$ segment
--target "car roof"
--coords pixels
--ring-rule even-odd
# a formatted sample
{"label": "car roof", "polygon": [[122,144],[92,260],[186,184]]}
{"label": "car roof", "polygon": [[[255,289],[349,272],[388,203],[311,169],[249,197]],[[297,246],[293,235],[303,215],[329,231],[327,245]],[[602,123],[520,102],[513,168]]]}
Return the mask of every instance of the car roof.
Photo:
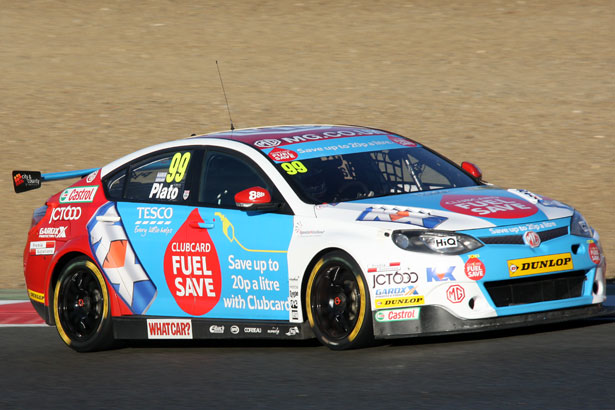
{"label": "car roof", "polygon": [[189,137],[189,139],[199,139],[216,138],[242,142],[257,148],[262,148],[333,138],[360,136],[383,134],[395,134],[379,129],[360,126],[343,125],[306,124],[304,125],[281,125],[239,129],[216,132],[207,134]]}
{"label": "car roof", "polygon": [[178,140],[170,141],[141,149],[118,159],[106,165],[102,169],[101,175],[103,176],[133,160],[159,150],[181,146],[198,145],[208,145],[209,141],[217,140],[224,145],[235,143],[240,143],[249,150],[263,151],[270,148],[306,142],[324,141],[330,139],[354,138],[367,136],[386,135],[393,137],[399,137],[399,135],[381,129],[352,125],[337,125],[308,124],[304,125],[284,125],[257,127],[222,131],[193,136]]}

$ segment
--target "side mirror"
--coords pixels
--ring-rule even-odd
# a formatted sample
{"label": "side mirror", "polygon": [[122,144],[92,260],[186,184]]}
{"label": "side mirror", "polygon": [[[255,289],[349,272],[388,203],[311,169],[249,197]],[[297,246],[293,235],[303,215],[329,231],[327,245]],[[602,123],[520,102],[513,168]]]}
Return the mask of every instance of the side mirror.
{"label": "side mirror", "polygon": [[237,207],[244,210],[255,210],[275,208],[278,205],[271,202],[271,195],[266,189],[257,186],[248,188],[235,194],[234,199]]}
{"label": "side mirror", "polygon": [[482,173],[479,167],[472,163],[468,162],[462,162],[461,166],[463,170],[464,170],[474,177],[479,180],[482,179]]}

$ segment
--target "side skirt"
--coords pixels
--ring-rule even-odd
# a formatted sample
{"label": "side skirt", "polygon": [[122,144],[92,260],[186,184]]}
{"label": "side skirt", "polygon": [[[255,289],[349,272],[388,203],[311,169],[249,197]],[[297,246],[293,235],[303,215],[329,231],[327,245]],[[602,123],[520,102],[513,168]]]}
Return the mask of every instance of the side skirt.
{"label": "side skirt", "polygon": [[141,316],[112,317],[114,337],[122,340],[135,339],[269,339],[292,340],[302,340],[315,338],[307,322],[297,323],[266,321],[225,320],[194,318],[159,317]]}

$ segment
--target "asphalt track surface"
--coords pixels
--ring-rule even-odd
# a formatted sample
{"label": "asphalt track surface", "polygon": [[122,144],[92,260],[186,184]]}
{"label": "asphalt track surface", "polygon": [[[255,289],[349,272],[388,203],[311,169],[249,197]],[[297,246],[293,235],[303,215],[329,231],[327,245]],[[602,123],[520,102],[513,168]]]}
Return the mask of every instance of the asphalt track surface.
{"label": "asphalt track surface", "polygon": [[64,346],[52,327],[0,327],[0,408],[148,408],[327,409],[440,408],[495,409],[612,409],[615,405],[615,392],[612,387],[615,376],[615,316],[521,330],[492,332],[484,334],[405,340],[356,351],[334,352],[313,342],[223,342],[219,341],[134,343],[117,350],[86,354],[77,353]]}

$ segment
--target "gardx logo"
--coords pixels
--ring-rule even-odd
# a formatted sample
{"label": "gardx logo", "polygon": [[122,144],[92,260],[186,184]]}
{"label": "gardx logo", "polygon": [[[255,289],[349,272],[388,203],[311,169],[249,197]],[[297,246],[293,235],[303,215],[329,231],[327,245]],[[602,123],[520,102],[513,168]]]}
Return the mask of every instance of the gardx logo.
{"label": "gardx logo", "polygon": [[562,253],[564,254],[559,254],[528,258],[511,260],[508,261],[508,266],[510,277],[516,277],[535,274],[569,270],[573,269],[573,264],[570,253]]}

